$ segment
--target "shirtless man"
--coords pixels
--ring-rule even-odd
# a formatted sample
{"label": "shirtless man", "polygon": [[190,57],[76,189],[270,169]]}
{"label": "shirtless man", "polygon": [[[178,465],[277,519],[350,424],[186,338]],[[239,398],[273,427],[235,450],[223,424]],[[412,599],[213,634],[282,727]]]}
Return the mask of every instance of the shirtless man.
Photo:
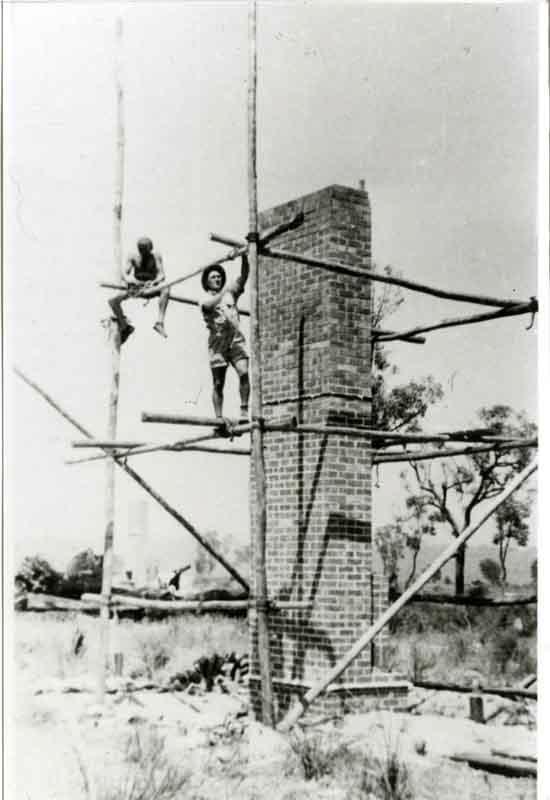
{"label": "shirtless man", "polygon": [[[124,275],[124,280],[127,287],[126,291],[110,299],[109,304],[119,325],[121,344],[125,342],[134,330],[134,327],[122,311],[121,303],[130,298],[137,298],[142,297],[145,290],[153,289],[165,281],[165,274],[161,254],[153,252],[153,243],[147,236],[137,240],[137,253],[130,255]],[[166,310],[169,300],[169,289],[159,290],[147,297],[159,297],[159,315],[158,320],[153,327],[155,331],[165,338],[167,337],[164,326],[164,321]]]}
{"label": "shirtless man", "polygon": [[244,337],[240,329],[237,302],[243,292],[249,273],[248,257],[243,253],[241,264],[241,274],[232,282],[227,285],[225,269],[218,264],[205,269],[201,276],[202,285],[207,295],[201,303],[201,311],[209,332],[208,346],[213,382],[212,400],[216,417],[222,417],[226,370],[230,363],[235,370],[239,378],[240,408],[240,421],[248,421],[248,406],[250,391],[248,368],[248,355]]}

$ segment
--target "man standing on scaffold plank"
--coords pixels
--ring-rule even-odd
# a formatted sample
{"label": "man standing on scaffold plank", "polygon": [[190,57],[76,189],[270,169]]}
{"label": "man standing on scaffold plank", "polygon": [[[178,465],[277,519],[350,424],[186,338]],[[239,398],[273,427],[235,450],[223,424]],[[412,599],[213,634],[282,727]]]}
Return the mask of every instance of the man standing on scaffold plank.
{"label": "man standing on scaffold plank", "polygon": [[[153,242],[147,237],[142,237],[137,242],[137,248],[138,252],[129,256],[126,269],[123,278],[126,284],[126,291],[112,298],[108,301],[119,327],[121,345],[125,342],[135,329],[123,312],[121,306],[122,302],[130,298],[138,298],[144,296],[144,292],[154,289],[165,281],[165,274],[161,254],[153,252]],[[151,297],[159,297],[159,313],[158,320],[153,327],[155,331],[165,338],[167,337],[164,325],[164,320],[169,299],[169,289],[165,288],[146,295],[148,300]]]}
{"label": "man standing on scaffold plank", "polygon": [[235,369],[239,378],[240,408],[240,422],[248,422],[248,406],[250,391],[248,368],[249,359],[244,336],[241,330],[237,303],[244,290],[249,273],[248,257],[244,253],[241,257],[241,274],[228,285],[225,271],[221,265],[213,265],[204,270],[201,277],[202,285],[207,295],[201,303],[201,309],[204,320],[209,331],[208,345],[210,366],[212,372],[213,386],[212,400],[216,417],[222,418],[226,371],[229,364]]}

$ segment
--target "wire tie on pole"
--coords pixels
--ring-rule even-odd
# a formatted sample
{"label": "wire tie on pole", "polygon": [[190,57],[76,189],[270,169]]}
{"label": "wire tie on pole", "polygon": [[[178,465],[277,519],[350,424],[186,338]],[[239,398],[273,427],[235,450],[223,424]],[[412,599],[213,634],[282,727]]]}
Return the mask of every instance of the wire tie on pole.
{"label": "wire tie on pole", "polygon": [[257,232],[249,232],[245,237],[247,242],[252,243],[256,243],[258,246],[260,242],[260,236],[259,232],[255,231]]}
{"label": "wire tie on pole", "polygon": [[532,304],[531,319],[529,324],[526,328],[525,331],[531,330],[534,324],[535,316],[537,312],[538,308],[538,304],[535,296],[530,298]]}

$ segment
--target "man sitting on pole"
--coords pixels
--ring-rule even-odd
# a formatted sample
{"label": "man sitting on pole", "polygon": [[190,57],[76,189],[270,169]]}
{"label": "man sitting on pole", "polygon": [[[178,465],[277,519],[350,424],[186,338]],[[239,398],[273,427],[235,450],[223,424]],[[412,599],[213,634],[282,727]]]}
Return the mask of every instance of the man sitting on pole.
{"label": "man sitting on pole", "polygon": [[125,342],[134,330],[134,327],[122,311],[121,303],[130,298],[149,297],[159,297],[159,313],[158,320],[153,327],[155,331],[165,338],[167,337],[164,326],[164,320],[169,299],[169,289],[159,289],[150,293],[146,290],[153,290],[165,281],[165,274],[161,254],[153,252],[153,242],[147,237],[143,237],[138,240],[137,245],[138,252],[129,256],[126,269],[123,277],[127,287],[125,292],[110,299],[109,304],[119,325],[121,345]]}
{"label": "man sitting on pole", "polygon": [[248,356],[244,336],[240,329],[237,302],[244,290],[249,273],[249,265],[246,253],[241,255],[241,274],[232,282],[227,284],[225,269],[220,265],[213,265],[204,270],[201,277],[202,285],[208,296],[201,302],[202,314],[209,332],[208,344],[210,365],[212,373],[213,389],[212,399],[216,417],[222,418],[226,371],[229,364],[233,366],[239,378],[240,408],[240,421],[248,421],[248,407],[250,388],[248,369]]}

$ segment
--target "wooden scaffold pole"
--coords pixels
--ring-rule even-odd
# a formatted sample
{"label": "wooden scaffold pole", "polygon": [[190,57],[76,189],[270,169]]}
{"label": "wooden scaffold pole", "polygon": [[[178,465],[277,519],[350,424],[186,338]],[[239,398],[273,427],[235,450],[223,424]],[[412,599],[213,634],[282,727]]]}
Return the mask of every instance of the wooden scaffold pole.
{"label": "wooden scaffold pole", "polygon": [[[106,464],[106,487],[105,504],[106,522],[104,543],[102,582],[102,594],[103,602],[101,610],[97,698],[99,704],[105,701],[107,662],[109,657],[109,624],[110,610],[109,606],[112,587],[114,531],[115,519],[115,460],[109,457]],[[115,38],[116,132],[115,189],[113,212],[113,229],[114,269],[116,277],[119,280],[122,273],[122,237],[121,233],[124,177],[124,98],[121,71],[121,58],[123,27],[121,18],[117,18]],[[111,349],[111,385],[108,404],[108,415],[107,438],[116,440],[120,373],[120,332],[117,322],[111,321],[109,326]]]}
{"label": "wooden scaffold pole", "polygon": [[255,512],[253,535],[255,539],[255,592],[259,663],[261,682],[262,723],[274,726],[273,695],[269,643],[269,634],[265,553],[267,515],[266,510],[266,484],[263,445],[263,433],[261,425],[262,404],[261,359],[258,288],[258,219],[257,196],[256,143],[257,76],[257,43],[256,39],[257,13],[256,0],[249,0],[249,65],[248,88],[248,168],[249,231],[247,239],[249,244],[251,321],[250,326],[251,354],[251,415],[252,419],[251,446],[255,485]]}

